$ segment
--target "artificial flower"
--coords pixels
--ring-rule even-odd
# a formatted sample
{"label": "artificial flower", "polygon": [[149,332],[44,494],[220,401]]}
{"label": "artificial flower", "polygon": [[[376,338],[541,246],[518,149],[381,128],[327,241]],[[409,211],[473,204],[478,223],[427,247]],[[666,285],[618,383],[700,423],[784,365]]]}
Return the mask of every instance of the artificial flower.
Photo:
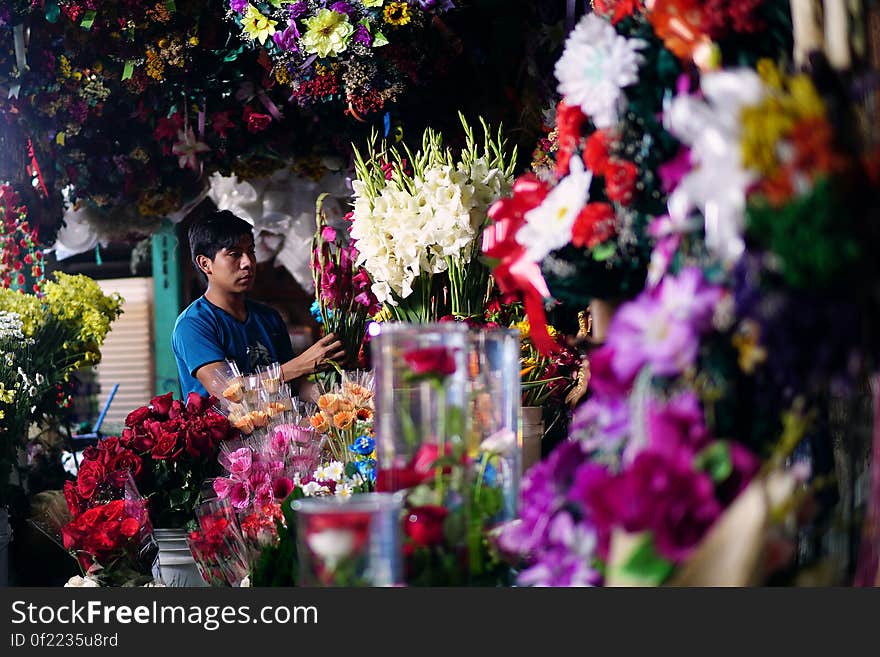
{"label": "artificial flower", "polygon": [[302,36],[301,41],[306,53],[316,53],[321,57],[336,56],[345,51],[350,37],[355,29],[349,21],[347,15],[328,9],[320,9],[316,15],[303,21],[307,30]]}
{"label": "artificial flower", "polygon": [[275,33],[275,25],[277,25],[277,21],[271,20],[262,14],[257,8],[248,3],[245,15],[242,19],[242,25],[245,32],[251,40],[258,40],[260,44],[264,44],[267,38],[271,36]]}
{"label": "artificial flower", "polygon": [[191,127],[187,127],[186,129],[178,132],[178,140],[172,148],[172,153],[178,157],[178,163],[180,168],[188,167],[195,171],[198,170],[198,158],[199,154],[207,152],[211,150],[209,146],[197,139]]}
{"label": "artificial flower", "polygon": [[617,34],[613,26],[591,12],[583,17],[567,39],[563,54],[553,69],[559,83],[558,89],[567,105],[580,107],[583,112],[599,129],[611,127],[617,122],[620,104],[623,99],[622,90],[638,81],[638,68],[642,58],[638,51],[647,46],[643,40],[626,38]]}

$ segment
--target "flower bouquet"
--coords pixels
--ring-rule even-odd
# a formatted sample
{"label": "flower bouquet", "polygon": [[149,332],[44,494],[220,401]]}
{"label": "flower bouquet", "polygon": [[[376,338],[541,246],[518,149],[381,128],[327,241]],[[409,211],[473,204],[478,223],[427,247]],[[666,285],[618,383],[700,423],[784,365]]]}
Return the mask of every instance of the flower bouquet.
{"label": "flower bouquet", "polygon": [[[495,223],[484,241],[484,254],[495,262],[493,272],[503,293],[522,295],[537,347],[545,354],[556,349],[546,334],[543,300],[554,297],[574,316],[594,299],[620,300],[635,297],[644,286],[652,251],[652,235],[647,231],[650,220],[665,211],[667,197],[679,172],[688,165],[689,152],[661,121],[664,99],[674,93],[685,72],[729,61],[738,63],[762,49],[781,54],[789,41],[768,38],[779,31],[777,1],[750,3],[735,20],[726,4],[703,7],[687,0],[670,0],[666,2],[598,2],[570,34],[554,71],[561,99],[556,112],[555,180],[548,182],[530,173],[518,178],[511,197],[494,205],[490,213]],[[711,39],[701,28],[711,24]]]}
{"label": "flower bouquet", "polygon": [[358,438],[371,438],[373,434],[374,395],[372,373],[363,371],[347,371],[342,373],[342,382],[320,395],[317,401],[317,409],[308,419],[311,426],[318,432],[326,436],[325,449],[332,459],[345,462],[356,460],[357,454],[351,450]]}
{"label": "flower bouquet", "polygon": [[83,577],[98,586],[140,586],[153,581],[152,568],[159,551],[154,540],[146,501],[139,493],[129,472],[121,469],[110,473],[101,480],[88,497],[73,495],[70,487],[64,488],[68,508],[47,507],[46,516],[32,522],[71,554],[82,570]]}
{"label": "flower bouquet", "polygon": [[[217,455],[223,442],[236,436],[237,432],[224,417],[211,409],[211,399],[191,392],[185,403],[172,397],[172,392],[152,399],[149,405],[136,409],[127,415],[122,437],[105,439],[95,447],[86,450],[82,467],[95,468],[109,458],[123,460],[148,493],[151,517],[156,527],[181,528],[193,521],[193,511],[200,497],[203,482],[218,473]],[[115,457],[114,452],[124,454]]]}
{"label": "flower bouquet", "polygon": [[448,314],[482,315],[490,292],[489,272],[477,259],[488,206],[509,190],[516,155],[506,152],[506,141],[499,131],[495,136],[483,122],[484,139],[479,143],[464,118],[460,116],[466,137],[465,146],[458,154],[444,146],[442,136],[431,129],[425,130],[420,151],[414,152],[377,142],[374,135],[364,156],[355,150],[354,207],[350,233],[359,254],[354,264],[364,267],[372,282],[372,291],[394,319],[421,322],[435,321]]}
{"label": "flower bouquet", "polygon": [[[347,227],[335,227],[329,224],[322,209],[323,196],[318,199],[317,230],[312,242],[312,274],[315,286],[318,319],[325,333],[333,333],[342,344],[348,357],[348,362],[336,364],[338,368],[345,369],[352,365],[361,366],[365,360],[362,351],[368,319],[379,312],[380,307],[371,289],[371,282],[367,271],[361,266],[354,266],[359,254],[351,241]],[[345,219],[349,220],[354,216],[350,212]]]}

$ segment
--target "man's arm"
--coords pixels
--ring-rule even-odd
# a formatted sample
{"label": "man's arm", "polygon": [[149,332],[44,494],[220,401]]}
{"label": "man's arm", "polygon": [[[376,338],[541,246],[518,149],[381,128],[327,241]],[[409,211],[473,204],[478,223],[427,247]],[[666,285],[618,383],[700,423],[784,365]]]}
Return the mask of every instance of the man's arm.
{"label": "man's arm", "polygon": [[223,393],[225,389],[221,382],[225,375],[228,367],[225,362],[212,362],[198,368],[195,375],[198,380],[205,388],[209,395],[211,395],[220,400],[224,399]]}

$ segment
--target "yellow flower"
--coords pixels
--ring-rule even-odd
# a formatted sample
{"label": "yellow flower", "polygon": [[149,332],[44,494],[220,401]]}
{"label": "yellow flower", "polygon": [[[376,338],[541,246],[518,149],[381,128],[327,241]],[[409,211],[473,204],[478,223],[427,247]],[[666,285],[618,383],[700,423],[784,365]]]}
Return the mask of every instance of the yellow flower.
{"label": "yellow flower", "polygon": [[248,4],[246,13],[242,20],[242,25],[245,32],[252,40],[256,39],[263,45],[267,38],[276,32],[274,25],[277,25],[277,21],[271,20],[262,14],[257,8],[250,4]]}
{"label": "yellow flower", "polygon": [[6,389],[4,383],[0,381],[0,403],[10,404],[13,403],[15,395],[15,389]]}
{"label": "yellow flower", "polygon": [[301,40],[306,53],[315,53],[322,57],[335,56],[345,51],[348,41],[354,30],[346,15],[329,9],[321,9],[316,16],[304,20],[307,30]]}
{"label": "yellow flower", "polygon": [[387,24],[399,27],[407,24],[411,21],[410,7],[404,2],[394,1],[385,7],[383,15],[384,20]]}

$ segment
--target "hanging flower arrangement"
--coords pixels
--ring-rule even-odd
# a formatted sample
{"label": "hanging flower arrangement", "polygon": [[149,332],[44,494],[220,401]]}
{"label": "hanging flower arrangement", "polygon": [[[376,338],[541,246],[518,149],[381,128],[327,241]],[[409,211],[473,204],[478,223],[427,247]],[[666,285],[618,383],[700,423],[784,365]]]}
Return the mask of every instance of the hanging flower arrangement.
{"label": "hanging flower arrangement", "polygon": [[398,101],[408,88],[424,83],[439,59],[432,41],[437,36],[444,38],[445,28],[439,18],[454,7],[452,0],[342,0],[331,2],[274,0],[249,2],[242,0],[230,0],[228,15],[240,29],[242,38],[269,56],[276,81],[290,89],[290,102],[305,108],[329,105],[361,121]]}

